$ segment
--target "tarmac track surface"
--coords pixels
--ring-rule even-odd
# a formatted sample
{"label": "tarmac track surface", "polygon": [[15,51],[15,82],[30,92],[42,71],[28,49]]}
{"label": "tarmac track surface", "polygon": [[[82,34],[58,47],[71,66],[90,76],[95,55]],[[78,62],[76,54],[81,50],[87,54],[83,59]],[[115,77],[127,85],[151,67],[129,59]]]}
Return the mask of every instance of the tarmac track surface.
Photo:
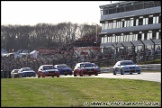
{"label": "tarmac track surface", "polygon": [[[114,78],[129,79],[133,79],[142,80],[153,81],[162,83],[161,82],[161,72],[144,72],[140,74],[132,73],[134,74],[126,74],[122,75],[118,74],[114,75],[111,73],[104,73],[98,74],[98,76],[93,75],[89,76],[86,75],[81,77],[80,76],[76,76],[75,78]],[[59,79],[60,78],[67,78],[74,77],[72,74],[72,76],[70,75],[64,76],[64,75],[60,75]],[[26,77],[29,78],[38,78],[37,76],[35,77]],[[51,77],[44,77],[47,78],[53,78]],[[58,77],[53,77],[56,78]]]}

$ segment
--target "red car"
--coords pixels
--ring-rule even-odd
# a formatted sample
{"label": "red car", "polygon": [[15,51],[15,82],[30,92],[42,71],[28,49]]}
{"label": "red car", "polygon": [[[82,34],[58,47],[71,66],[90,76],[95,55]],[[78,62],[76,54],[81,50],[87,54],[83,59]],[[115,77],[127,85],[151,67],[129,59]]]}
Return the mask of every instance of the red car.
{"label": "red car", "polygon": [[43,79],[45,76],[50,76],[54,77],[55,76],[59,77],[60,75],[58,69],[55,69],[53,65],[41,65],[38,70],[38,77],[39,79],[42,75]]}
{"label": "red car", "polygon": [[77,63],[74,69],[74,76],[80,75],[81,76],[86,75],[90,75],[88,76],[92,75],[92,74],[97,76],[98,74],[98,69],[97,69],[95,64],[94,63],[86,62],[80,62],[82,63]]}

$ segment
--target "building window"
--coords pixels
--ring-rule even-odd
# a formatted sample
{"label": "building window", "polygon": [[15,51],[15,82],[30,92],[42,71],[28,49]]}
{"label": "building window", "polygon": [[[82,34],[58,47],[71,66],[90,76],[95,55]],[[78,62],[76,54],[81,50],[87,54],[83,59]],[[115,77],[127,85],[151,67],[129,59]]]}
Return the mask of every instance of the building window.
{"label": "building window", "polygon": [[108,21],[106,21],[105,24],[105,29],[108,29]]}
{"label": "building window", "polygon": [[130,35],[127,35],[127,41],[130,41]]}
{"label": "building window", "polygon": [[124,27],[124,22],[126,21],[122,21],[122,27]]}
{"label": "building window", "polygon": [[161,39],[161,30],[159,33],[159,39]]}
{"label": "building window", "polygon": [[156,32],[154,30],[152,34],[152,39],[156,39]]}
{"label": "building window", "polygon": [[121,34],[120,38],[120,42],[123,42],[123,36]]}
{"label": "building window", "polygon": [[112,29],[112,21],[110,24],[110,29]]}
{"label": "building window", "polygon": [[147,33],[144,33],[144,40],[147,40]]}
{"label": "building window", "polygon": [[115,42],[115,36],[112,36],[112,42]]}
{"label": "building window", "polygon": [[108,39],[111,44],[111,37],[107,37],[110,39]]}
{"label": "building window", "polygon": [[153,24],[153,17],[149,17],[148,22],[148,24]]}
{"label": "building window", "polygon": [[152,32],[148,32],[147,36],[148,34],[147,38],[148,40],[152,39]]}
{"label": "building window", "polygon": [[161,14],[159,17],[159,23],[161,23]]}
{"label": "building window", "polygon": [[132,20],[134,21],[133,24],[133,26],[136,26],[136,19]]}
{"label": "building window", "polygon": [[130,27],[131,23],[130,25],[130,20],[128,20],[127,25],[127,27]]}
{"label": "building window", "polygon": [[133,26],[133,19],[130,19],[130,26]]}
{"label": "building window", "polygon": [[107,43],[107,35],[105,38],[105,43]]}
{"label": "building window", "polygon": [[116,28],[116,20],[114,20],[113,23],[113,28]]}
{"label": "building window", "polygon": [[141,40],[142,38],[142,34],[138,34],[138,40]]}
{"label": "building window", "polygon": [[128,35],[125,35],[125,42],[129,41],[128,40]]}
{"label": "building window", "polygon": [[118,36],[118,42],[121,42],[121,36]]}
{"label": "building window", "polygon": [[143,18],[140,18],[139,21],[139,25],[142,25],[143,23]]}
{"label": "building window", "polygon": [[115,36],[115,42],[118,42],[118,36]]}
{"label": "building window", "polygon": [[135,34],[133,34],[132,37],[132,41],[136,40],[133,38],[135,38]]}
{"label": "building window", "polygon": [[159,32],[156,32],[156,39],[159,39]]}
{"label": "building window", "polygon": [[108,28],[109,29],[111,29],[111,26],[109,21]]}
{"label": "building window", "polygon": [[133,35],[131,33],[129,36],[129,41],[132,41],[133,39]]}

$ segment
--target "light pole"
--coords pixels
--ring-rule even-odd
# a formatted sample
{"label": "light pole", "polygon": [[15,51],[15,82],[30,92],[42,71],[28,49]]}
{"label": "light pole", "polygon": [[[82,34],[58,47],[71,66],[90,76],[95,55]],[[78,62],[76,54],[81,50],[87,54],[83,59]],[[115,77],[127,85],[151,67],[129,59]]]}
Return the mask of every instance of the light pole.
{"label": "light pole", "polygon": [[97,43],[97,33],[98,35],[97,31],[97,27],[98,25],[96,23],[96,45]]}
{"label": "light pole", "polygon": [[16,34],[16,47],[18,47],[18,43],[17,38],[18,40],[18,36]]}

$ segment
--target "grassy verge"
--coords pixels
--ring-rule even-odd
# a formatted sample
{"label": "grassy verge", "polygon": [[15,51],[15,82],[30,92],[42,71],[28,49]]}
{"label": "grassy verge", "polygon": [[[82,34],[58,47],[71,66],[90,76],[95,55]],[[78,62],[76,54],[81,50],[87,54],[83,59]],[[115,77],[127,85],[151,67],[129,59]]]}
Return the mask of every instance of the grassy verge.
{"label": "grassy verge", "polygon": [[1,106],[4,107],[8,106],[23,107],[28,106],[26,107],[45,106],[51,106],[58,107],[56,106],[78,107],[83,107],[85,102],[87,106],[91,106],[91,102],[95,105],[97,104],[92,102],[103,102],[105,103],[110,102],[106,106],[110,105],[115,106],[123,106],[120,104],[114,102],[136,102],[138,106],[149,105],[149,104],[153,105],[157,105],[161,106],[161,84],[162,83],[137,80],[123,79],[116,79],[94,78],[82,78],[78,77],[80,78],[42,78],[38,79],[33,78],[25,79],[21,78],[17,79],[1,79]]}

